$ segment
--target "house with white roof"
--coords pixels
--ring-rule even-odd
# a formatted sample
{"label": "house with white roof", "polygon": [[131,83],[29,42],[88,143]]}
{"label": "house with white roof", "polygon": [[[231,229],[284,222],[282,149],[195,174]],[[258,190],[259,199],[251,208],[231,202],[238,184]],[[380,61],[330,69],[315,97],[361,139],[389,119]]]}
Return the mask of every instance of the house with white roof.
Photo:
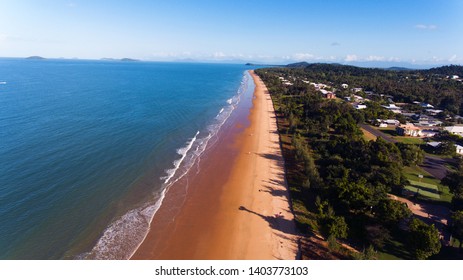
{"label": "house with white roof", "polygon": [[452,134],[456,135],[463,136],[463,126],[446,126],[448,127],[444,127],[444,131],[445,130]]}
{"label": "house with white roof", "polygon": [[354,102],[353,107],[358,110],[365,109],[368,107],[364,104],[355,104]]}
{"label": "house with white roof", "polygon": [[382,107],[391,111],[395,113],[399,113],[398,114],[402,113],[401,108],[402,107],[395,106],[397,105],[390,103],[392,104],[390,104],[386,106],[387,105],[382,105]]}

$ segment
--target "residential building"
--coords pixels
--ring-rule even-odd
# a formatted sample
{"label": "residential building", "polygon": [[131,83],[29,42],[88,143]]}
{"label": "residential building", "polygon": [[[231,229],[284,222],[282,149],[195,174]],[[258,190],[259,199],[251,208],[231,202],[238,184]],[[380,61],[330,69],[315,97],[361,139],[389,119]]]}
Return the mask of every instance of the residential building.
{"label": "residential building", "polygon": [[398,134],[402,136],[423,137],[432,137],[438,134],[439,132],[438,128],[432,127],[425,127],[417,126],[411,123],[406,123],[405,125],[401,125],[397,126],[396,130]]}
{"label": "residential building", "polygon": [[463,126],[446,126],[448,127],[443,128],[447,131],[455,135],[463,136]]}
{"label": "residential building", "polygon": [[367,108],[367,106],[363,104],[353,104],[353,107],[358,110],[365,109]]}

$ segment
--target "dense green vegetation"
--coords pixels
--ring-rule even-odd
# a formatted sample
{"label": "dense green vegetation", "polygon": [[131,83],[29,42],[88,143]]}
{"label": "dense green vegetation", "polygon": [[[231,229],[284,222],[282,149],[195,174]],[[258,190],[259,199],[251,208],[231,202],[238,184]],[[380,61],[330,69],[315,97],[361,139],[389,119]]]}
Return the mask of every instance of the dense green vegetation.
{"label": "dense green vegetation", "polygon": [[[364,68],[335,64],[295,64],[288,68],[275,68],[271,71],[278,75],[290,75],[295,78],[300,77],[313,81],[330,85],[338,89],[337,96],[344,96],[352,93],[348,90],[356,87],[361,88],[365,91],[373,91],[378,97],[381,95],[387,95],[391,96],[395,102],[413,103],[413,101],[426,102],[443,109],[450,113],[457,114],[463,114],[463,83],[457,80],[452,80],[451,75],[457,75],[463,78],[463,66],[452,65],[426,70],[393,71],[374,68]],[[295,87],[303,87],[302,81],[295,81]],[[349,88],[344,90],[341,86],[344,83],[349,85]]]}
{"label": "dense green vegetation", "polygon": [[447,176],[442,179],[441,183],[449,187],[450,191],[453,195],[453,208],[456,210],[463,210],[463,161],[460,157],[460,159],[457,165],[457,169],[458,170],[447,173]]}
{"label": "dense green vegetation", "polygon": [[[432,94],[436,104],[444,104],[444,98],[451,98],[453,104],[463,105],[463,98],[456,92],[463,87],[455,81],[444,80],[444,74],[422,71],[410,71],[402,72],[360,68],[347,66],[314,64],[291,68],[267,68],[256,70],[269,89],[275,106],[286,164],[288,181],[291,192],[297,223],[302,231],[320,233],[331,243],[335,240],[347,242],[362,250],[362,255],[354,254],[353,258],[378,258],[376,251],[388,252],[391,248],[399,246],[404,251],[401,258],[427,258],[440,251],[439,232],[433,227],[411,218],[411,213],[406,205],[390,198],[390,194],[401,194],[404,187],[411,184],[404,175],[404,167],[412,168],[423,161],[423,151],[416,146],[402,143],[388,143],[379,136],[376,140],[366,141],[358,124],[370,119],[391,117],[391,113],[377,104],[364,110],[356,110],[348,103],[324,99],[311,85],[299,81],[307,80],[329,84],[338,88],[343,82],[381,94],[389,94],[404,101],[427,100]],[[293,86],[283,86],[279,77],[293,78]],[[461,108],[447,106],[447,110],[457,113]],[[452,66],[441,71],[463,71]],[[461,75],[457,72],[451,75]]]}

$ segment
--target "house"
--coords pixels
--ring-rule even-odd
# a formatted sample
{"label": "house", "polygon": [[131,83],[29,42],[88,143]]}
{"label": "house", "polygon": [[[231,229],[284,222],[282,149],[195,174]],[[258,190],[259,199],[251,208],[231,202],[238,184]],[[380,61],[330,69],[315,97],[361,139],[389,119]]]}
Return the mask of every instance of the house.
{"label": "house", "polygon": [[367,106],[363,104],[353,104],[353,107],[358,110],[365,109],[367,108]]}
{"label": "house", "polygon": [[354,88],[350,91],[352,91],[355,93],[360,92],[364,89],[360,88]]}
{"label": "house", "polygon": [[399,110],[402,108],[400,107],[399,107],[394,104],[388,104],[390,105],[385,106],[387,105],[382,105],[382,107],[387,109],[390,110]]}
{"label": "house", "polygon": [[419,127],[418,127],[411,123],[406,123],[405,125],[401,125],[396,128],[397,134],[403,136],[408,136],[419,137],[419,136],[421,133],[422,129]]}
{"label": "house", "polygon": [[388,104],[390,105],[385,106],[387,105],[382,105],[382,107],[391,111],[394,113],[400,114],[402,113],[401,108],[402,107],[399,107],[394,104]]}
{"label": "house", "polygon": [[456,149],[456,153],[462,155],[463,155],[463,146],[461,146],[457,144],[455,144]]}
{"label": "house", "polygon": [[459,76],[457,75],[452,75],[451,78],[452,79],[457,80],[455,79],[459,79]]}
{"label": "house", "polygon": [[463,136],[463,126],[446,126],[448,127],[444,127],[444,130],[449,131],[447,132],[451,133],[455,135]]}
{"label": "house", "polygon": [[439,135],[439,131],[432,129],[423,129],[420,134],[419,137],[433,137],[437,135],[438,133]]}
{"label": "house", "polygon": [[401,123],[397,120],[393,119],[384,119],[386,120],[380,119],[376,119],[376,121],[375,123],[380,127],[387,127],[389,125],[393,126],[397,126]]}
{"label": "house", "polygon": [[348,88],[348,84],[344,84],[346,83],[342,84],[341,83],[341,87],[344,89],[347,89]]}
{"label": "house", "polygon": [[393,119],[388,119],[384,120],[385,123],[389,125],[396,125],[396,126],[400,124],[401,123],[397,120]]}
{"label": "house", "polygon": [[357,95],[353,95],[354,100],[358,102],[361,101],[365,100],[364,99],[363,97]]}
{"label": "house", "polygon": [[330,99],[335,99],[336,98],[336,94],[332,92],[328,92],[325,96],[325,98]]}
{"label": "house", "polygon": [[428,120],[426,121],[420,121],[416,123],[414,123],[418,126],[426,126],[430,127],[439,126],[443,123],[442,121],[434,120]]}
{"label": "house", "polygon": [[439,113],[443,112],[443,110],[431,109],[426,109],[426,113],[427,113],[432,116],[438,115]]}
{"label": "house", "polygon": [[432,108],[430,109],[434,108],[434,106],[428,103],[423,103],[425,102],[421,103],[420,102],[420,106],[424,108]]}

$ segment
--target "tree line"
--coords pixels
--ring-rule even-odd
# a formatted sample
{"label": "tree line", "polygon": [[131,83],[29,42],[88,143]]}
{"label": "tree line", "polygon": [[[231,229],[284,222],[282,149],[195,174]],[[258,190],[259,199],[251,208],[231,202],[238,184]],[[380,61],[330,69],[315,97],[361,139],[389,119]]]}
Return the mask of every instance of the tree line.
{"label": "tree line", "polygon": [[397,200],[392,199],[390,194],[399,193],[408,182],[403,173],[403,167],[421,163],[423,159],[423,151],[416,146],[388,143],[379,137],[374,141],[365,141],[358,124],[373,117],[387,117],[389,112],[379,106],[368,110],[356,110],[348,103],[324,99],[312,86],[296,81],[292,87],[283,86],[279,78],[284,72],[285,77],[297,77],[302,73],[311,73],[305,79],[325,83],[329,81],[347,83],[355,81],[360,84],[361,78],[355,78],[354,72],[370,74],[374,70],[342,66],[334,67],[345,72],[333,74],[325,69],[323,65],[315,65],[316,69],[298,68],[266,68],[255,70],[267,86],[274,102],[275,109],[278,116],[280,134],[290,139],[289,148],[283,153],[292,177],[288,180],[293,198],[301,200],[307,210],[314,214],[316,221],[308,223],[300,222],[299,226],[304,230],[319,232],[329,240],[345,240],[365,250],[359,258],[375,258],[373,252],[383,249],[392,238],[399,236],[412,254],[411,258],[424,259],[439,252],[441,246],[437,229],[411,217],[411,213],[407,206]]}

